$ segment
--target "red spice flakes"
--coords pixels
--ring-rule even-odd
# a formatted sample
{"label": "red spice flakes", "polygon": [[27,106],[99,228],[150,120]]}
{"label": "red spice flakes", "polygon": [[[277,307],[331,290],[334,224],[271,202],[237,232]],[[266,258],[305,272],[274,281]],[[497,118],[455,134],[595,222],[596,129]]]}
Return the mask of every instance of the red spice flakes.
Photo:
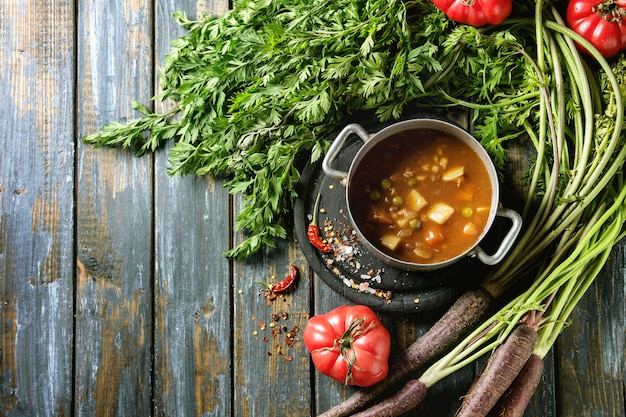
{"label": "red spice flakes", "polygon": [[295,345],[298,341],[298,334],[300,330],[299,326],[294,325],[290,330],[286,323],[290,316],[288,312],[284,311],[271,313],[269,324],[263,321],[258,321],[257,326],[261,331],[265,331],[269,328],[271,332],[271,339],[268,335],[263,336],[261,340],[265,343],[269,342],[270,340],[274,341],[273,349],[267,352],[268,358],[274,355],[278,355],[287,361],[293,361],[293,356],[287,354],[289,348]]}
{"label": "red spice flakes", "polygon": [[294,326],[293,328],[286,333],[285,342],[286,346],[293,346],[296,342],[296,338],[297,334],[300,330],[298,326]]}

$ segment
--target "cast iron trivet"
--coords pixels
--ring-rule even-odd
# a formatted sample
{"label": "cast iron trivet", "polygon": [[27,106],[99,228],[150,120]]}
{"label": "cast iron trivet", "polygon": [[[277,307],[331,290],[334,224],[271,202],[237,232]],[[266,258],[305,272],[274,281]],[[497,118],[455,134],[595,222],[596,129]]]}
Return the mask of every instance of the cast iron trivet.
{"label": "cast iron trivet", "polygon": [[[367,305],[378,311],[405,313],[428,311],[451,304],[462,291],[475,282],[474,277],[482,275],[476,272],[485,268],[479,261],[467,258],[448,267],[435,271],[403,271],[387,265],[369,253],[364,246],[360,244],[347,215],[347,208],[344,186],[337,180],[327,177],[321,169],[321,162],[305,166],[297,189],[299,197],[295,201],[294,209],[296,237],[311,267],[329,287],[347,299],[355,303]],[[328,254],[320,252],[309,243],[306,232],[311,220],[318,191],[320,195],[319,209],[317,221],[321,231],[321,235],[330,239],[334,252]],[[334,162],[335,168],[348,172],[350,163],[363,142],[357,136],[350,137]],[[374,130],[367,129],[371,134],[385,126],[376,126]]]}

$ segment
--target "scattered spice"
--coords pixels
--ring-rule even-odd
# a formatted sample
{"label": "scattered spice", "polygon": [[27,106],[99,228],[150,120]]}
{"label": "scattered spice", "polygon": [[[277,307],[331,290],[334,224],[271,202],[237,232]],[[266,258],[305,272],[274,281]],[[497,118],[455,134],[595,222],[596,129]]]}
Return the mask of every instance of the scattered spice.
{"label": "scattered spice", "polygon": [[297,334],[300,330],[298,326],[294,326],[291,330],[287,332],[285,340],[285,344],[290,347],[294,345],[296,342],[296,338]]}
{"label": "scattered spice", "polygon": [[[296,344],[299,340],[298,335],[300,328],[295,324],[290,330],[286,322],[290,316],[287,311],[271,312],[269,323],[261,321],[257,321],[257,327],[262,331],[271,330],[271,339],[268,335],[264,335],[261,340],[264,344],[272,340],[273,342],[273,349],[267,352],[268,358],[274,355],[278,355],[287,361],[293,361],[293,355],[287,355],[288,349]],[[253,334],[257,335],[259,331],[255,330]],[[268,288],[265,293],[271,292]]]}
{"label": "scattered spice", "polygon": [[326,267],[342,281],[346,286],[363,293],[370,294],[390,302],[394,294],[390,291],[379,288],[382,280],[383,269],[374,269],[365,265],[358,237],[353,227],[345,221],[341,219],[330,220],[326,219],[323,224],[325,233],[330,243],[335,248],[333,257],[326,259]]}

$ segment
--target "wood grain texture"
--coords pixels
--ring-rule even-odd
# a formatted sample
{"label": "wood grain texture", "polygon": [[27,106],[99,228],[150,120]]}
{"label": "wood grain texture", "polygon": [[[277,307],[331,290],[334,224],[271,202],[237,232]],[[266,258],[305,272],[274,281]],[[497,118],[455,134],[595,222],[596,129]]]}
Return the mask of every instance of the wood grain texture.
{"label": "wood grain texture", "polygon": [[[156,155],[155,170],[155,303],[154,414],[158,416],[231,415],[231,321],[232,297],[229,263],[221,254],[229,249],[230,233],[229,215],[230,211],[229,197],[222,180],[202,177],[171,177],[167,175],[167,148]],[[172,13],[183,9],[191,19],[200,18],[203,14],[222,15],[228,7],[223,0],[201,4],[193,1],[158,1],[155,5],[155,53],[157,66],[163,61],[170,48],[170,40],[187,34],[173,20]],[[157,110],[164,111],[167,104],[157,103]]]}
{"label": "wood grain texture", "polygon": [[[307,318],[349,303],[311,272],[293,234],[273,251],[244,262],[227,261],[221,254],[244,238],[231,230],[232,218],[240,211],[240,197],[231,198],[223,187],[225,179],[204,177],[170,177],[166,174],[167,148],[142,159],[120,149],[97,149],[83,145],[79,138],[110,121],[122,121],[135,116],[130,100],[147,102],[158,89],[157,71],[173,39],[185,33],[172,19],[174,11],[185,10],[190,18],[224,14],[230,6],[226,0],[95,0],[72,2],[57,0],[9,0],[0,5],[0,417],[46,416],[312,416],[335,405],[354,390],[316,372],[301,338]],[[578,307],[558,343],[547,358],[543,379],[525,417],[625,416],[626,356],[626,242],[616,247],[603,273]],[[480,367],[480,363],[433,387],[424,405],[406,415],[452,417],[461,396]],[[394,353],[408,346],[438,318],[438,312],[404,315],[380,314],[392,335]],[[297,290],[269,304],[258,281],[275,281],[284,277],[292,263],[301,270]],[[514,153],[508,169],[518,172],[527,169],[528,161]],[[515,205],[522,188],[505,190],[506,205]],[[294,331],[294,341],[288,341],[287,331]],[[169,105],[157,103],[157,111]]]}
{"label": "wood grain texture", "polygon": [[[234,267],[234,286],[236,293],[234,305],[233,326],[234,415],[245,417],[264,416],[307,416],[311,411],[310,368],[309,358],[302,340],[302,332],[309,314],[311,280],[304,257],[292,237],[289,243],[281,241],[276,252],[249,261],[236,263]],[[264,295],[264,287],[257,282],[273,283],[286,278],[292,264],[300,270],[296,290],[268,303]],[[235,239],[235,244],[241,241],[242,237],[239,233]],[[294,332],[293,344],[289,336],[290,331]]]}
{"label": "wood grain texture", "polygon": [[2,152],[0,159],[0,337],[0,415],[15,416],[69,415],[72,404],[72,339],[73,273],[74,269],[72,236],[74,232],[73,211],[74,144],[73,131],[73,40],[74,29],[72,4],[65,2],[10,1],[2,4],[0,15],[0,146]]}
{"label": "wood grain texture", "polygon": [[[318,414],[331,408],[347,398],[355,392],[355,388],[349,387],[322,374],[314,369],[314,379],[315,407],[314,409]],[[315,274],[314,285],[314,290],[313,309],[310,315],[324,314],[342,305],[348,304],[343,297],[329,287]],[[392,340],[396,339],[392,334]]]}
{"label": "wood grain texture", "polygon": [[589,289],[573,313],[571,319],[571,325],[564,330],[557,342],[559,376],[557,397],[559,416],[587,416],[616,417],[626,415],[625,388],[626,375],[625,362],[626,356],[625,311],[623,306],[626,299],[626,242],[622,241],[614,248],[607,264],[596,280],[595,284]]}
{"label": "wood grain texture", "polygon": [[[151,158],[135,159],[131,153],[113,149],[98,150],[78,143],[77,222],[76,345],[79,352],[75,361],[76,411],[78,415],[103,416],[141,415],[151,407],[152,262],[153,170]],[[81,136],[93,132],[105,123],[136,116],[130,108],[130,100],[145,100],[152,95],[152,5],[150,1],[95,1],[78,3],[78,116],[78,131]]]}

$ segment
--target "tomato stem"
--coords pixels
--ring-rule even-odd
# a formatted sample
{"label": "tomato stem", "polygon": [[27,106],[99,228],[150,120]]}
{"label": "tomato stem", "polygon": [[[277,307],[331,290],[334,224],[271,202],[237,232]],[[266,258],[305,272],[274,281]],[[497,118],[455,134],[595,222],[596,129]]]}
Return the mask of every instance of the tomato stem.
{"label": "tomato stem", "polygon": [[358,317],[353,320],[342,336],[334,340],[334,343],[332,347],[325,347],[316,349],[313,351],[328,350],[334,350],[338,348],[343,358],[347,365],[347,370],[345,380],[345,385],[349,385],[353,380],[353,369],[363,370],[356,365],[357,358],[355,350],[352,348],[355,340],[366,333],[375,326],[375,321],[373,320],[367,323],[367,316],[363,317]]}
{"label": "tomato stem", "polygon": [[622,8],[613,0],[607,0],[592,7],[592,12],[596,14],[598,17],[603,19],[611,23],[621,23],[623,18],[626,14],[626,11]]}
{"label": "tomato stem", "polygon": [[357,317],[352,322],[342,337],[336,340],[336,343],[339,347],[343,358],[346,363],[348,368],[346,373],[345,384],[349,385],[353,379],[353,369],[363,370],[356,365],[356,353],[352,347],[355,339],[369,331],[374,326],[374,320],[367,324],[367,317]]}

